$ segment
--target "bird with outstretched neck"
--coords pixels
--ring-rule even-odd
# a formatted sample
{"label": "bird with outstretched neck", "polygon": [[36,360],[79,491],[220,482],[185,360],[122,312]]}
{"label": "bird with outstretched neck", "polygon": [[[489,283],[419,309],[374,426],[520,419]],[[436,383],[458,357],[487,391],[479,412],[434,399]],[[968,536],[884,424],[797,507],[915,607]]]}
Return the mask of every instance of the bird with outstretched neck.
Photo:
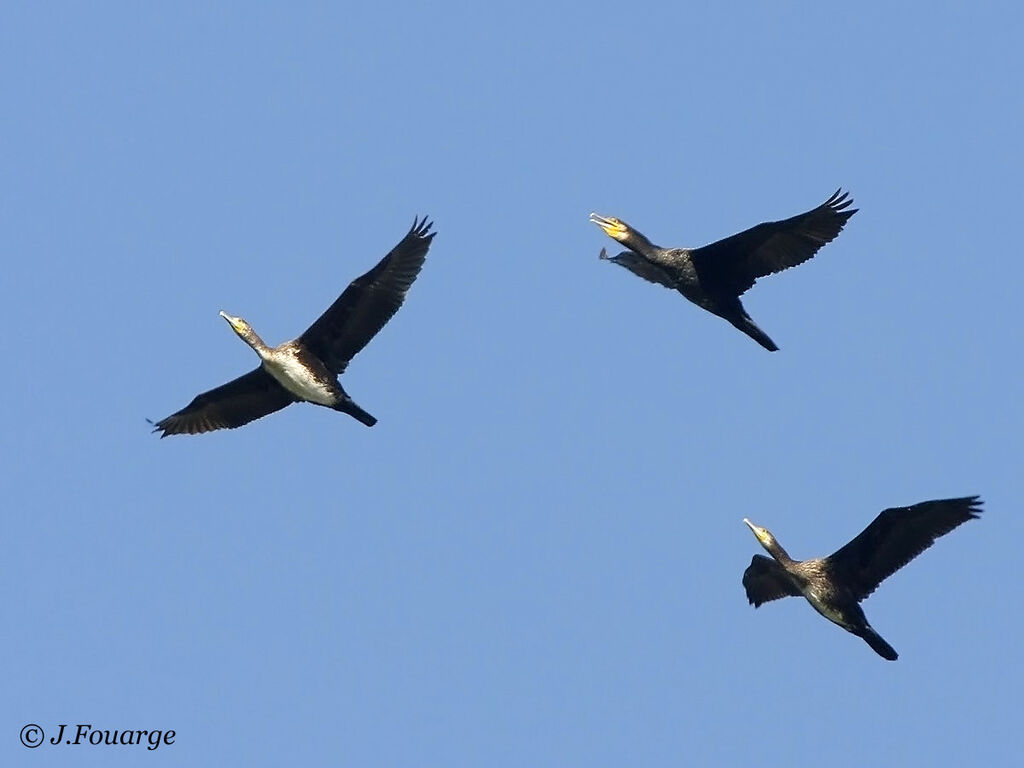
{"label": "bird with outstretched neck", "polygon": [[779,348],[753,321],[738,298],[760,278],[803,263],[813,257],[821,247],[833,240],[857,209],[848,209],[852,202],[847,193],[838,190],[827,201],[811,210],[784,220],[763,223],[737,234],[699,248],[663,248],[652,244],[648,238],[621,220],[592,213],[589,219],[629,250],[610,257],[603,248],[599,257],[622,266],[645,280],[676,290],[693,303],[726,320],[771,352]]}
{"label": "bird with outstretched neck", "polygon": [[769,530],[743,519],[771,558],[755,555],[743,575],[742,582],[750,603],[756,607],[766,602],[787,596],[802,596],[823,616],[849,632],[865,640],[874,651],[887,660],[897,660],[897,652],[872,628],[859,604],[875,590],[880,583],[933,544],[935,540],[967,521],[979,517],[982,503],[978,496],[921,502],[911,506],[886,509],[859,535],[828,557],[799,561],[793,560]]}
{"label": "bird with outstretched neck", "polygon": [[196,434],[224,428],[236,428],[281,409],[294,402],[308,402],[348,414],[367,426],[373,426],[378,420],[354,402],[337,380],[352,359],[383,327],[399,309],[423,265],[434,234],[431,222],[416,219],[407,235],[370,271],[353,281],[335,302],[298,338],[272,348],[266,345],[244,319],[220,312],[238,336],[254,350],[262,362],[257,368],[232,381],[197,396],[183,409],[155,423],[154,428],[164,437],[177,434]]}

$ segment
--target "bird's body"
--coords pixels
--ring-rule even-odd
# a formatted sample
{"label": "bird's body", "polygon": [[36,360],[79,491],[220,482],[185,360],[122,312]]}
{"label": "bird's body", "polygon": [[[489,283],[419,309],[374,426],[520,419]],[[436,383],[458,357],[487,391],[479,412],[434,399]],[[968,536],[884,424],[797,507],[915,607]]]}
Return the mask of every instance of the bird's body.
{"label": "bird's body", "polygon": [[[367,426],[373,426],[378,420],[355,404],[338,381],[338,377],[330,372],[322,361],[297,340],[292,340],[272,349],[256,350],[262,361],[261,369],[271,376],[297,402],[306,402],[327,407],[349,414]],[[241,320],[239,318],[230,318],[228,322]]]}
{"label": "bird's body", "polygon": [[232,328],[260,357],[260,366],[235,380],[197,396],[187,407],[155,424],[162,437],[174,434],[196,434],[223,428],[235,428],[296,402],[308,402],[348,414],[370,427],[378,421],[354,402],[337,380],[351,359],[366,345],[397,311],[422,267],[434,233],[430,232],[431,223],[416,221],[404,239],[371,270],[353,282],[321,317],[298,338],[275,347],[268,347],[244,319],[220,312]]}
{"label": "bird's body", "polygon": [[278,354],[263,360],[263,366],[277,382],[300,400],[333,408],[344,396],[344,391],[335,377],[330,375],[322,361],[311,355],[300,345],[289,343],[275,349]]}
{"label": "bird's body", "polygon": [[743,577],[743,584],[750,603],[757,607],[766,602],[786,596],[802,596],[824,617],[867,642],[872,649],[888,660],[896,660],[898,654],[870,625],[859,603],[868,597],[882,581],[931,545],[935,539],[949,532],[964,522],[979,517],[981,503],[977,496],[924,502],[912,506],[885,510],[857,537],[828,557],[799,561],[793,560],[769,531],[744,520],[771,558],[755,554]]}
{"label": "bird's body", "polygon": [[591,214],[591,221],[629,249],[611,257],[602,249],[600,258],[619,264],[645,280],[676,290],[693,303],[728,321],[771,352],[779,348],[753,321],[746,312],[739,298],[759,278],[799,264],[813,257],[821,247],[836,237],[856,210],[847,210],[852,201],[847,194],[838,191],[823,204],[809,211],[782,221],[765,222],[740,233],[700,248],[664,248],[654,245],[642,234],[619,219]]}

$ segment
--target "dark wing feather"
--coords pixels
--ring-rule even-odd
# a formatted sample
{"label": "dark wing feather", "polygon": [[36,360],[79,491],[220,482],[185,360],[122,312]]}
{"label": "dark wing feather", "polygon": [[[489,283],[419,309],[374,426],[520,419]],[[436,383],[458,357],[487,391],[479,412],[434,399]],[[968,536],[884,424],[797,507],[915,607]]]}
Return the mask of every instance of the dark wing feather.
{"label": "dark wing feather", "polygon": [[155,424],[155,431],[162,431],[161,437],[178,434],[198,434],[224,428],[236,428],[281,409],[296,400],[261,366],[223,385],[197,396],[188,406]]}
{"label": "dark wing feather", "polygon": [[800,591],[792,584],[783,568],[774,559],[760,555],[754,555],[750,565],[744,572],[742,582],[750,603],[757,607],[766,602],[788,596],[801,596]]}
{"label": "dark wing feather", "polygon": [[676,282],[669,273],[659,265],[648,260],[633,251],[624,251],[613,257],[609,257],[606,250],[602,248],[599,258],[603,260],[608,260],[621,266],[647,281],[662,285],[673,290],[677,287]]}
{"label": "dark wing feather", "polygon": [[781,221],[762,223],[743,232],[691,251],[691,257],[703,286],[711,292],[721,291],[739,296],[752,286],[757,279],[803,263],[813,257],[819,249],[837,236],[856,209],[846,210],[852,202],[847,193],[838,190],[827,201],[812,210]]}
{"label": "dark wing feather", "polygon": [[965,522],[979,517],[981,504],[978,495],[961,498],[927,501],[912,506],[886,509],[861,533],[827,559],[828,564],[837,579],[848,585],[857,600],[863,600],[873,592],[881,582],[933,544],[937,538],[948,533]]}
{"label": "dark wing feather", "polygon": [[409,233],[370,271],[353,281],[335,302],[298,339],[308,350],[318,357],[333,374],[338,375],[344,371],[350,361],[383,327],[397,311],[403,302],[407,292],[421,270],[434,234],[430,230],[433,225],[424,218],[422,222],[416,219]]}

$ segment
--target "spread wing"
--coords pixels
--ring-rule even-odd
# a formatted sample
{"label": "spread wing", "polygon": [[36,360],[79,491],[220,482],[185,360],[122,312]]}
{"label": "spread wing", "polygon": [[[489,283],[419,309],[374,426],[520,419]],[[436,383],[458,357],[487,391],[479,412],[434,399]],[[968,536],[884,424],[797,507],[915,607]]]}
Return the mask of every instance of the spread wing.
{"label": "spread wing", "polygon": [[662,285],[671,289],[676,289],[676,283],[673,279],[663,268],[632,251],[624,251],[613,257],[609,257],[603,247],[598,259],[611,261],[627,269],[638,276],[650,282]]}
{"label": "spread wing", "polygon": [[786,572],[774,559],[757,554],[753,556],[751,563],[745,571],[742,580],[749,602],[757,607],[766,602],[788,596],[801,596],[800,592],[787,577]]}
{"label": "spread wing", "polygon": [[935,542],[937,538],[948,533],[966,521],[977,518],[982,510],[978,495],[961,498],[927,501],[912,506],[886,509],[861,533],[827,559],[830,567],[836,575],[849,585],[857,600],[862,600],[871,594],[883,580],[905,565]]}
{"label": "spread wing", "polygon": [[198,396],[185,408],[156,423],[154,431],[162,431],[161,438],[177,434],[198,434],[225,428],[236,428],[281,409],[296,400],[261,366],[238,378]]}
{"label": "spread wing", "polygon": [[735,295],[740,295],[752,286],[757,279],[803,263],[813,257],[821,247],[833,240],[857,209],[847,210],[853,201],[847,194],[838,189],[829,199],[814,209],[781,221],[762,223],[745,231],[703,247],[692,250],[690,254],[702,284],[711,291],[720,290]]}
{"label": "spread wing", "polygon": [[350,361],[383,327],[401,306],[409,289],[421,270],[434,234],[430,230],[433,225],[424,218],[422,222],[416,219],[409,233],[370,271],[353,281],[335,302],[300,336],[299,341],[323,362],[333,374],[338,375],[344,371]]}

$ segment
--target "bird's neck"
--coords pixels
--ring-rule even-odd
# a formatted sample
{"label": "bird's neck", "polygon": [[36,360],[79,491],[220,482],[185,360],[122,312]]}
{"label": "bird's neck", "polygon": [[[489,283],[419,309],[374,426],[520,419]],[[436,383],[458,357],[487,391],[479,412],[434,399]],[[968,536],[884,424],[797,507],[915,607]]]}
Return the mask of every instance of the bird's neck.
{"label": "bird's neck", "polygon": [[770,545],[764,547],[777,562],[783,565],[790,565],[795,562],[788,554],[786,551],[777,541],[773,541]]}
{"label": "bird's neck", "polygon": [[625,239],[619,240],[624,246],[646,258],[651,259],[661,250],[649,241],[644,235],[634,230],[629,230]]}
{"label": "bird's neck", "polygon": [[254,331],[250,330],[241,337],[248,345],[254,349],[261,359],[266,359],[271,350]]}

